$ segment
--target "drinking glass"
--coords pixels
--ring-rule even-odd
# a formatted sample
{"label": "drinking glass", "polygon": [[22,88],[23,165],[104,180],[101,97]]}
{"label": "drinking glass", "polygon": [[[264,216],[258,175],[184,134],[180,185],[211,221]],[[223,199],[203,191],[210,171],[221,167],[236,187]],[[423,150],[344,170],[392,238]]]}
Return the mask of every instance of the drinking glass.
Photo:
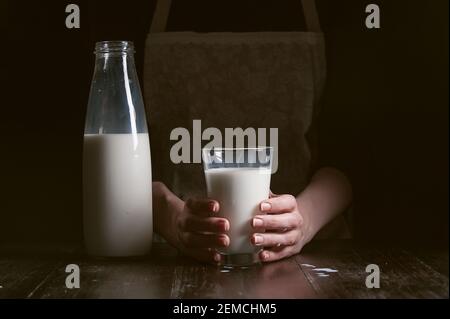
{"label": "drinking glass", "polygon": [[203,148],[202,155],[208,197],[218,201],[220,205],[218,216],[228,219],[231,228],[227,233],[230,239],[230,243],[228,247],[217,250],[221,256],[221,265],[227,268],[244,267],[259,263],[259,253],[262,247],[255,247],[250,240],[253,232],[251,223],[254,216],[260,213],[260,203],[269,198],[273,147],[258,147],[254,148]]}

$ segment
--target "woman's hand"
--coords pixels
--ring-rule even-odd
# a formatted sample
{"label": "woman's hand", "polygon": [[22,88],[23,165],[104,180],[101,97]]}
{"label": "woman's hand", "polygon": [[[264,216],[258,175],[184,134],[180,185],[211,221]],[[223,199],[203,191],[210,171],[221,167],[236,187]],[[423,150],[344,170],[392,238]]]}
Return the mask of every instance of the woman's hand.
{"label": "woman's hand", "polygon": [[[298,195],[298,199],[290,195],[275,195],[271,194],[269,199],[262,202],[260,207],[262,214],[256,216],[251,220],[255,234],[251,235],[251,242],[255,245],[263,247],[260,257],[263,262],[276,260],[290,256],[299,252],[307,242],[311,240],[320,229],[335,218],[348,207],[352,198],[351,184],[343,173],[333,168],[322,168],[315,174],[307,187]],[[230,239],[226,234],[230,227],[230,223],[226,219],[213,216],[219,211],[219,202],[212,200],[191,200],[185,203],[170,191],[163,183],[153,182],[154,223],[155,231],[161,235],[173,245],[200,260],[217,263],[221,257],[212,247],[225,247],[229,245]]]}
{"label": "woman's hand", "polygon": [[201,261],[215,263],[220,262],[220,257],[214,248],[223,248],[228,246],[230,242],[230,238],[226,234],[230,227],[228,219],[213,216],[219,211],[219,202],[209,199],[190,199],[185,202],[183,210],[177,214],[175,220],[175,230],[177,237],[178,248],[185,253]]}
{"label": "woman's hand", "polygon": [[260,205],[260,211],[266,214],[256,215],[252,221],[252,225],[255,231],[251,238],[252,245],[264,247],[259,256],[262,262],[268,262],[277,260],[288,257],[299,252],[305,244],[305,234],[304,219],[299,210],[296,198],[291,195],[277,195],[271,194],[270,199],[263,201]]}

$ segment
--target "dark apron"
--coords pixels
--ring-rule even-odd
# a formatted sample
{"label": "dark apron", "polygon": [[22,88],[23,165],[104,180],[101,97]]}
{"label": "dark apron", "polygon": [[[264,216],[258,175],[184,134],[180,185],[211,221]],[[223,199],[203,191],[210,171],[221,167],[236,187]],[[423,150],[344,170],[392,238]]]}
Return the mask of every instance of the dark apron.
{"label": "dark apron", "polygon": [[187,163],[173,164],[170,158],[170,150],[175,141],[170,141],[170,134],[174,128],[181,127],[188,128],[193,139],[192,124],[194,119],[201,120],[202,129],[213,127],[219,128],[224,139],[224,128],[266,128],[267,142],[270,128],[278,128],[278,170],[272,177],[271,188],[273,192],[297,195],[304,189],[310,176],[312,163],[311,148],[306,138],[318,109],[318,104],[326,76],[324,38],[321,32],[313,0],[302,0],[308,32],[201,33],[187,32],[164,32],[167,16],[170,9],[170,1],[158,0],[151,28],[146,43],[144,74],[144,88],[148,118],[150,125],[152,155],[155,179],[163,182],[176,194],[182,198],[205,195],[205,184],[201,163]]}

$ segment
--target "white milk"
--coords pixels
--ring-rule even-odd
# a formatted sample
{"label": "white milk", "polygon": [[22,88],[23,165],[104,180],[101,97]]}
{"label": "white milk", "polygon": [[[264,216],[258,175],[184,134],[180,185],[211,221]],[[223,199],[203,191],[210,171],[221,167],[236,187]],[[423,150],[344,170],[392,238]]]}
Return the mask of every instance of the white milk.
{"label": "white milk", "polygon": [[151,163],[148,133],[133,134],[84,134],[83,164],[84,234],[88,253],[99,256],[133,256],[144,255],[150,250],[152,241],[152,192]]}
{"label": "white milk", "polygon": [[230,246],[219,251],[228,254],[241,254],[254,253],[260,249],[256,248],[250,243],[250,238],[253,232],[251,225],[253,216],[260,214],[260,203],[264,200],[268,198],[270,190],[270,183],[271,173],[270,169],[252,168],[218,168],[216,169],[210,169],[205,171],[208,197],[219,201],[220,205],[219,215],[228,219],[230,223],[230,229],[229,233],[230,241]]}

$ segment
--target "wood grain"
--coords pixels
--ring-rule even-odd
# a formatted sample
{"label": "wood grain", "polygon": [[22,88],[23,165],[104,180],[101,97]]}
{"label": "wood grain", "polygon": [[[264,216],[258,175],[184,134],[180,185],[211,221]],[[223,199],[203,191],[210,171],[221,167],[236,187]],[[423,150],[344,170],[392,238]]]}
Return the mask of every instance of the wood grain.
{"label": "wood grain", "polygon": [[75,248],[73,246],[69,247],[65,246],[37,246],[31,245],[27,246],[19,245],[10,245],[0,247],[0,299],[13,298],[27,298],[52,274],[61,262],[64,255],[72,253]]}
{"label": "wood grain", "polygon": [[[156,244],[153,248],[153,255],[140,259],[122,259],[118,258],[114,259],[97,259],[82,255],[78,255],[66,259],[64,263],[60,265],[44,283],[39,286],[29,297],[34,298],[106,298],[110,299],[121,298],[134,298],[138,299],[149,298],[169,298],[177,254],[175,250],[166,245]],[[80,268],[81,277],[79,289],[68,289],[65,285],[65,281],[67,274],[65,271],[66,264],[77,264]]]}
{"label": "wood grain", "polygon": [[[301,265],[306,276],[320,296],[326,298],[448,298],[448,277],[438,272],[421,260],[410,253],[398,248],[386,248],[380,249],[373,247],[366,247],[352,244],[348,242],[338,243],[317,243],[296,257],[297,262]],[[380,288],[367,288],[365,282],[366,278],[369,274],[365,268],[370,264],[377,264],[380,269]],[[316,270],[321,268],[331,268],[337,272],[321,272]],[[319,276],[320,272],[328,276]]]}
{"label": "wood grain", "polygon": [[242,298],[268,298],[272,299],[283,298],[315,298],[317,295],[301,271],[294,258],[288,259],[264,265],[254,266],[247,269],[243,269],[225,270],[218,267],[203,265],[185,265],[176,267],[173,285],[172,287],[171,298],[229,298],[233,299]]}
{"label": "wood grain", "polygon": [[[357,244],[351,241],[317,241],[305,247],[301,254],[280,261],[252,267],[247,269],[225,270],[219,267],[200,263],[181,255],[174,249],[166,244],[155,244],[151,255],[138,260],[124,259],[94,259],[85,255],[78,246],[16,246],[0,247],[0,298],[194,298],[236,299],[255,298],[273,299],[332,298],[448,298],[448,251],[442,250],[413,249],[409,250],[392,247],[380,247]],[[81,268],[80,289],[68,289],[65,285],[66,274],[65,269],[67,264],[76,264]],[[366,269],[367,264],[376,264],[380,267],[381,275],[380,288],[367,288],[365,284],[367,274]]]}

